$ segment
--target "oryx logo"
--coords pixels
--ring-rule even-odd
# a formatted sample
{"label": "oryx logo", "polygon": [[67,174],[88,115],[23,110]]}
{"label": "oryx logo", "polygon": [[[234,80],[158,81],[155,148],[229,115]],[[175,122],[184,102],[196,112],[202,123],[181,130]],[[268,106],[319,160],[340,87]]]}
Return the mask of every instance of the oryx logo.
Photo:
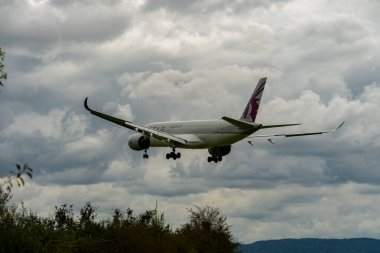
{"label": "oryx logo", "polygon": [[250,121],[254,122],[259,108],[259,106],[263,92],[266,82],[266,78],[261,78],[263,79],[260,79],[243,113],[241,117],[242,120],[246,121]]}

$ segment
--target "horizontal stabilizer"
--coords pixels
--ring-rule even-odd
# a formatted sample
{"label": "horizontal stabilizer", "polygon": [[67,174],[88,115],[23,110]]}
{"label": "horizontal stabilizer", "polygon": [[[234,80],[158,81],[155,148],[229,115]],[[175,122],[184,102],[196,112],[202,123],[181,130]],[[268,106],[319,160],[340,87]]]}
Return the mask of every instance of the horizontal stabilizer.
{"label": "horizontal stabilizer", "polygon": [[285,127],[290,126],[294,126],[301,125],[301,123],[295,123],[291,124],[285,124],[269,125],[263,125],[262,124],[261,129],[270,128]]}
{"label": "horizontal stabilizer", "polygon": [[242,129],[248,129],[257,128],[257,129],[261,128],[261,125],[253,122],[249,122],[235,119],[229,117],[223,116],[222,119],[235,126]]}
{"label": "horizontal stabilizer", "polygon": [[[336,128],[331,130],[315,132],[294,133],[286,134],[277,134],[259,135],[253,135],[247,138],[249,138],[250,139],[263,137],[267,138],[280,137],[296,137],[300,136],[317,135],[324,134],[336,131],[340,129],[344,124],[345,123],[344,121]],[[264,127],[265,126],[261,127],[264,128]]]}

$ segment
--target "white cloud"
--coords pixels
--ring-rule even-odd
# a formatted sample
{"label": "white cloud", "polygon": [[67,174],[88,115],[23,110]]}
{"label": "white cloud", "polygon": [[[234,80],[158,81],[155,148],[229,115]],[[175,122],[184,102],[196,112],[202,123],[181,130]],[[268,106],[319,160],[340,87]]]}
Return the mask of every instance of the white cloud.
{"label": "white cloud", "polygon": [[40,135],[45,138],[52,138],[56,139],[63,138],[67,140],[75,139],[79,136],[83,135],[87,127],[87,122],[84,117],[66,109],[52,109],[47,115],[43,115],[35,113],[22,114],[17,116],[14,120],[14,122],[5,129],[4,134],[13,136],[20,135],[31,136]]}

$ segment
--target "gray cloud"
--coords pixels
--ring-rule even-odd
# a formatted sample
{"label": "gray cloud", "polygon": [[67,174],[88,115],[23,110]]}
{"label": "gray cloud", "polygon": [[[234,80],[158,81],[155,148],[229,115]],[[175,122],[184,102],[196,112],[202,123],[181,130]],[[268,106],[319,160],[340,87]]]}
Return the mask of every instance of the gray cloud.
{"label": "gray cloud", "polygon": [[189,15],[196,13],[197,14],[208,14],[214,12],[225,12],[229,13],[232,12],[237,13],[250,11],[255,8],[260,9],[264,9],[282,4],[288,2],[288,0],[277,0],[265,1],[261,0],[249,1],[245,0],[241,1],[227,1],[225,0],[209,1],[210,2],[198,0],[194,1],[184,1],[162,0],[155,1],[153,0],[149,0],[145,2],[144,9],[147,11],[151,11],[159,9],[165,9],[169,11],[173,11]]}
{"label": "gray cloud", "polygon": [[11,5],[3,4],[0,13],[1,31],[2,37],[0,43],[8,47],[24,47],[32,51],[43,52],[53,49],[53,47],[59,47],[68,43],[98,43],[103,41],[112,39],[122,34],[129,24],[128,11],[122,11],[127,6],[122,6],[114,4],[107,5],[103,3],[83,2],[72,4],[62,5],[57,8],[47,2],[37,2],[33,4],[29,4],[22,1],[14,1]]}
{"label": "gray cloud", "polygon": [[[157,199],[174,226],[184,222],[187,208],[194,204],[213,204],[219,206],[228,216],[238,239],[248,242],[261,239],[291,237],[378,237],[379,161],[380,134],[379,130],[380,82],[376,71],[379,67],[379,33],[378,2],[365,1],[359,6],[352,1],[315,2],[306,4],[302,1],[145,1],[27,1],[1,1],[0,18],[0,44],[7,54],[5,64],[9,77],[0,95],[0,173],[4,177],[16,162],[28,162],[35,170],[35,178],[22,190],[15,190],[15,201],[23,199],[28,207],[45,214],[53,211],[48,207],[67,202],[80,206],[88,200],[101,207],[101,215],[108,215],[115,208],[131,207],[143,210],[154,205]],[[263,123],[303,122],[301,127],[266,131],[272,132],[332,129],[345,119],[346,124],[340,131],[329,135],[290,139],[277,139],[275,146],[265,140],[255,140],[253,148],[243,141],[233,146],[232,153],[220,164],[206,163],[207,150],[184,150],[182,159],[175,162],[164,159],[167,149],[150,149],[150,160],[141,160],[141,153],[130,150],[126,142],[130,131],[89,115],[83,108],[83,99],[88,96],[91,106],[101,111],[141,123],[156,121],[218,118],[224,115],[238,118],[256,82],[261,76],[269,76],[258,118]]]}

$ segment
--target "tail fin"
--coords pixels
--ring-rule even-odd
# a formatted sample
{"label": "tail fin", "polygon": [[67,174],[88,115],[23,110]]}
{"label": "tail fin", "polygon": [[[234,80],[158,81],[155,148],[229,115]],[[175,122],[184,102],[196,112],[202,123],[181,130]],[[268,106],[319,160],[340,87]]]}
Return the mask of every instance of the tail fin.
{"label": "tail fin", "polygon": [[267,78],[266,77],[260,79],[245,109],[240,119],[244,121],[253,122],[255,122],[255,120],[259,107],[261,99],[265,86]]}

